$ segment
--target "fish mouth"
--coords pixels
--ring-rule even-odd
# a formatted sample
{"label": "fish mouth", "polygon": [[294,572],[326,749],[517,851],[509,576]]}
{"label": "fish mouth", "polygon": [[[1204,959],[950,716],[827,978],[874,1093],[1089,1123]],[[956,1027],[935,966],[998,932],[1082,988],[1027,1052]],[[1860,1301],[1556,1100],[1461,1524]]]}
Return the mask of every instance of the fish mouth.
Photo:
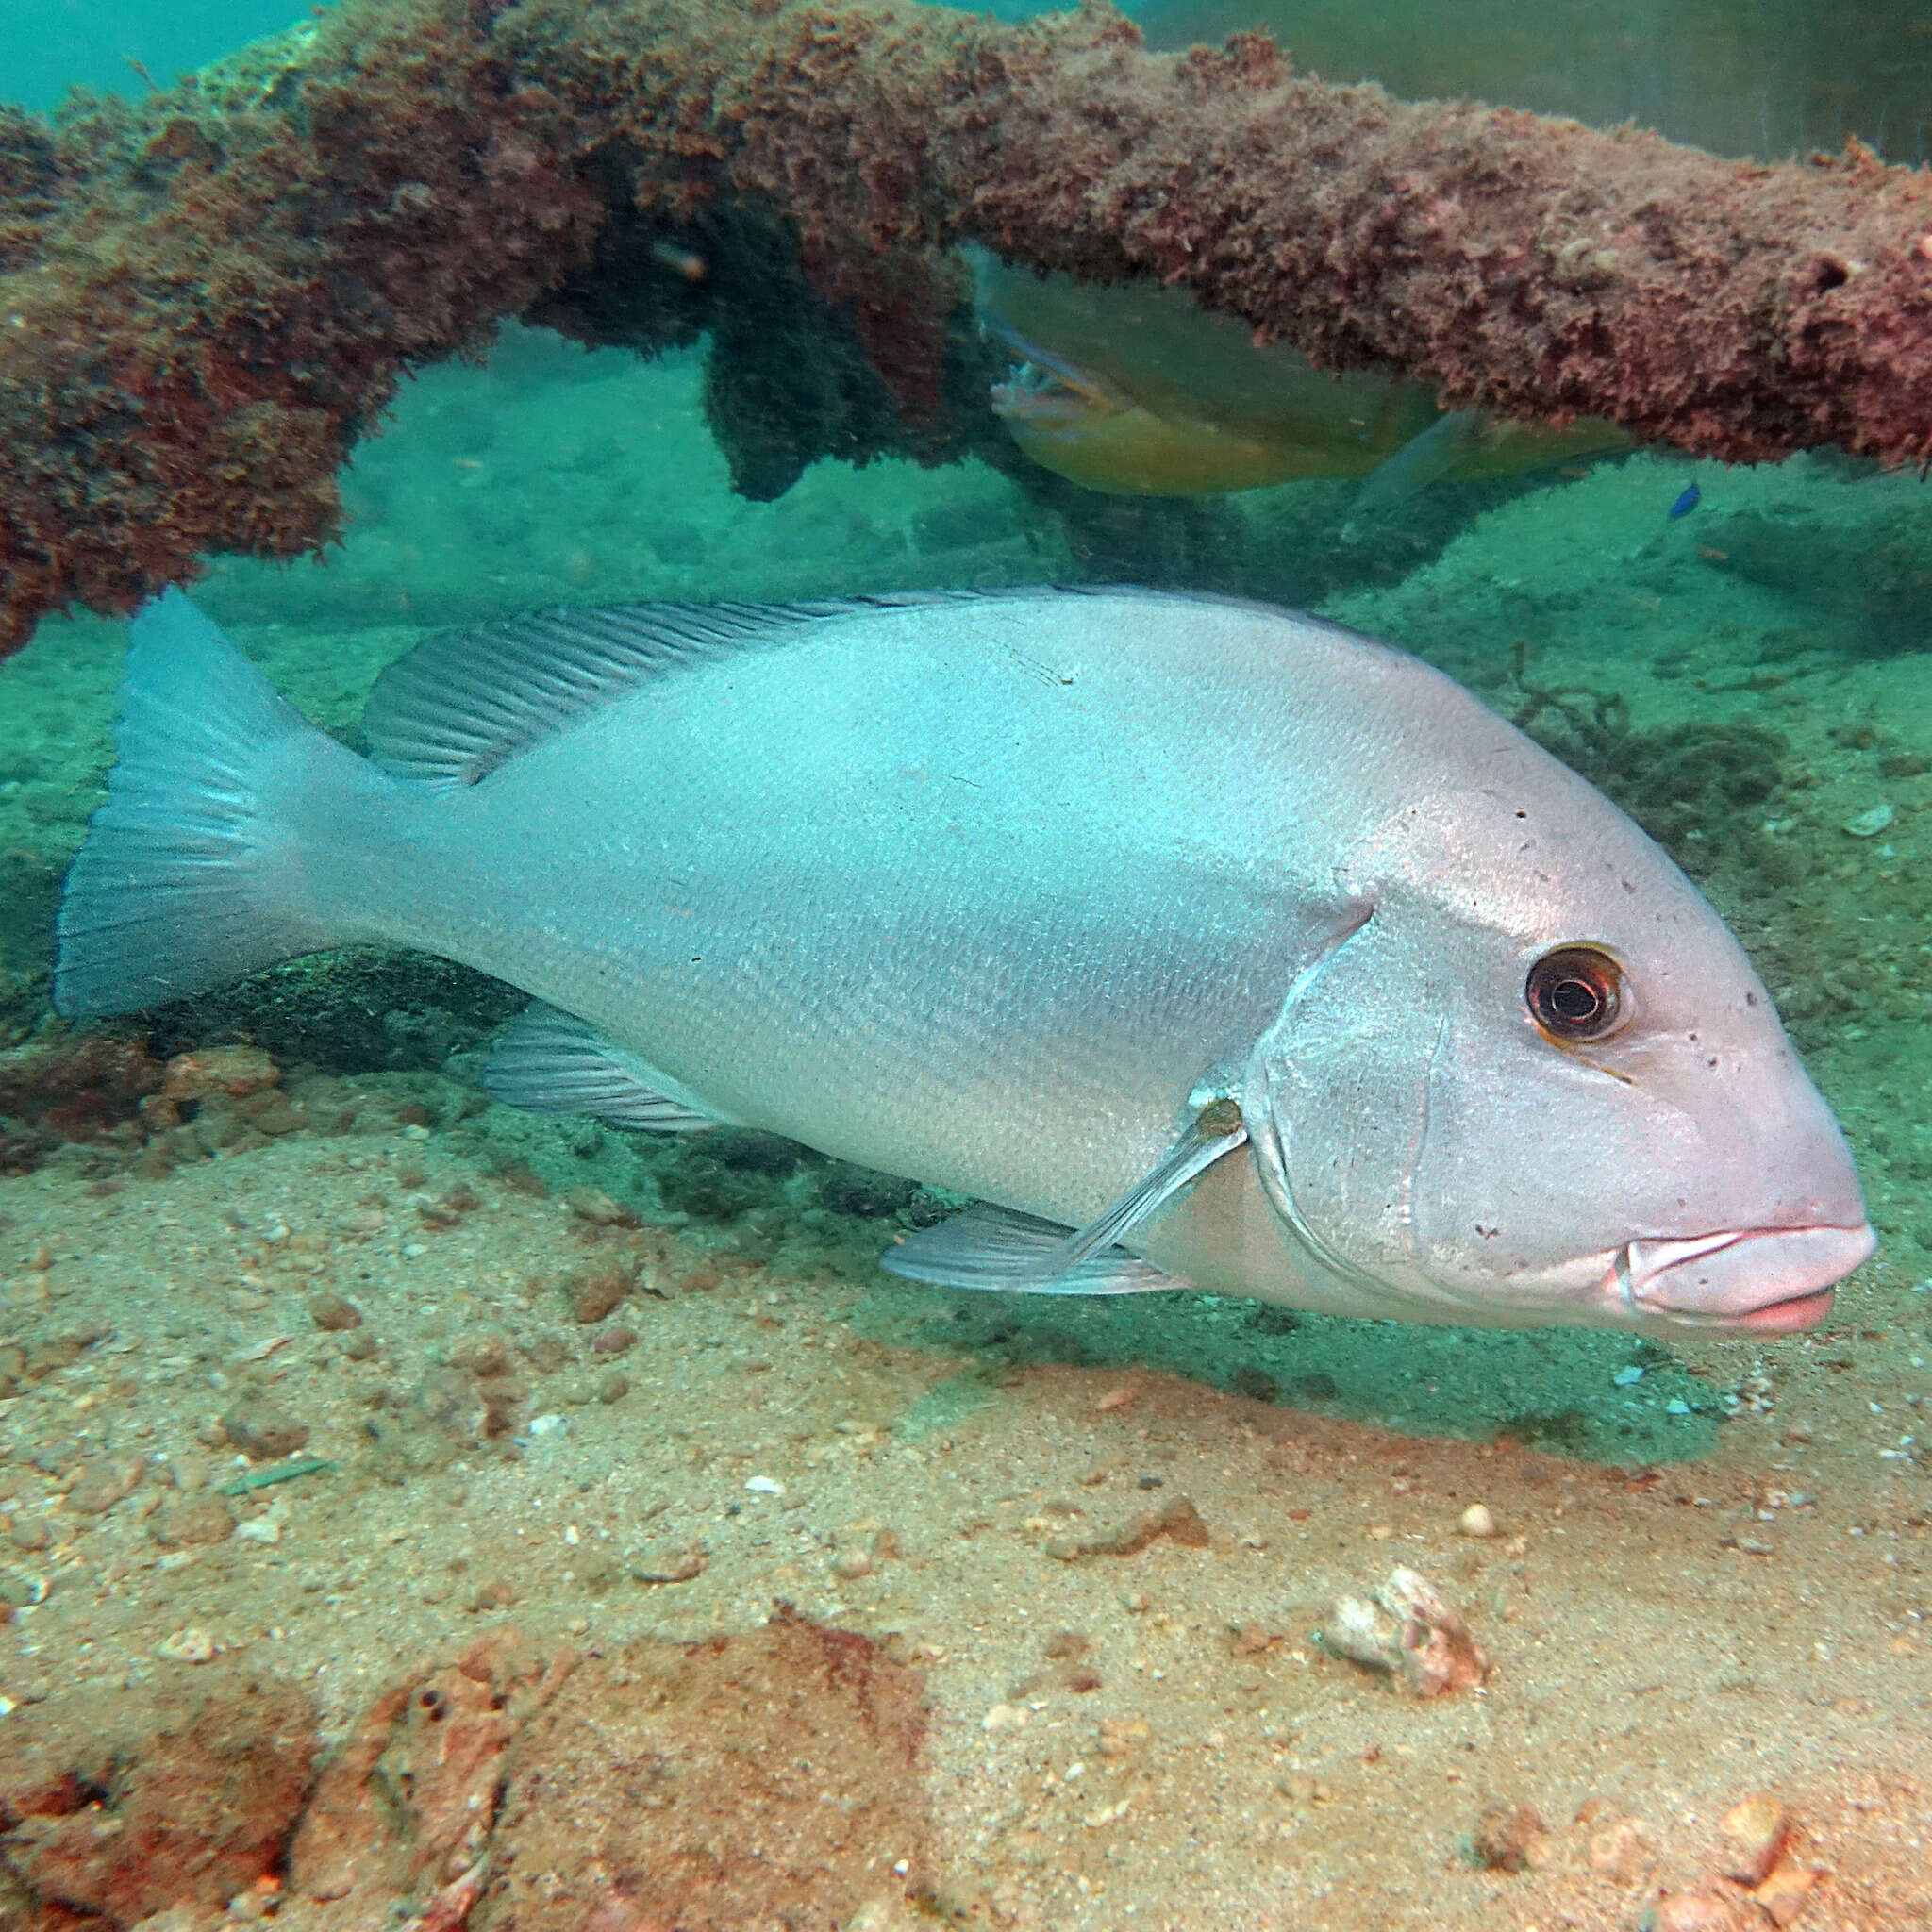
{"label": "fish mouth", "polygon": [[1781,1334],[1814,1327],[1830,1314],[1835,1286],[1875,1252],[1876,1239],[1868,1223],[1851,1226],[1824,1224],[1724,1230],[1691,1238],[1635,1238],[1619,1249],[1598,1291],[1627,1320],[1664,1318],[1674,1324],[1710,1333]]}

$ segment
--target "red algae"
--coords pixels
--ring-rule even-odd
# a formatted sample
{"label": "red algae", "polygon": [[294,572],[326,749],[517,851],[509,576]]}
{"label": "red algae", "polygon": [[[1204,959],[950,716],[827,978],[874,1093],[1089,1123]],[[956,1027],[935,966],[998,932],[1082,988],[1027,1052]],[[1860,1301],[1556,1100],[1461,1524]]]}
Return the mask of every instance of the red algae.
{"label": "red algae", "polygon": [[[1469,104],[1412,104],[1298,77],[1265,38],[1152,57],[1130,24],[1103,7],[1015,27],[935,8],[880,5],[667,5],[667,0],[361,1],[134,107],[93,105],[52,127],[8,109],[0,127],[0,652],[64,603],[125,611],[215,550],[287,558],[325,547],[341,525],[335,472],[415,365],[480,348],[499,317],[549,311],[588,339],[658,348],[716,325],[734,265],[777,264],[805,300],[772,300],[713,370],[712,422],[736,425],[733,474],[753,493],[777,494],[815,455],[959,455],[968,444],[945,381],[964,288],[942,252],[963,239],[1100,281],[1158,275],[1333,368],[1394,362],[1461,405],[1559,424],[1587,413],[1697,453],[1748,462],[1829,442],[1896,465],[1932,460],[1932,181],[1863,150],[1781,168],[1724,161],[1626,127],[1608,131]],[[743,389],[805,359],[811,376],[749,396]],[[758,451],[752,419],[775,411],[777,454]],[[825,341],[852,346],[834,380],[818,368]]]}

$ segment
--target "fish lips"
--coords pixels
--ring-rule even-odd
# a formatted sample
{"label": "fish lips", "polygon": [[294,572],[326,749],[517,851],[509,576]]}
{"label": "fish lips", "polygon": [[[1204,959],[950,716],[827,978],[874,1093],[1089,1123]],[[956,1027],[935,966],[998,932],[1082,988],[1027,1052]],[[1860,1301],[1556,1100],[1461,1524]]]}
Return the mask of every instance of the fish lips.
{"label": "fish lips", "polygon": [[1724,1230],[1696,1237],[1632,1240],[1620,1248],[1600,1285],[1600,1293],[1627,1319],[1662,1318],[1675,1324],[1709,1332],[1773,1334],[1793,1332],[1818,1325],[1831,1311],[1835,1286],[1874,1253],[1877,1240],[1868,1223],[1855,1225],[1809,1224]]}

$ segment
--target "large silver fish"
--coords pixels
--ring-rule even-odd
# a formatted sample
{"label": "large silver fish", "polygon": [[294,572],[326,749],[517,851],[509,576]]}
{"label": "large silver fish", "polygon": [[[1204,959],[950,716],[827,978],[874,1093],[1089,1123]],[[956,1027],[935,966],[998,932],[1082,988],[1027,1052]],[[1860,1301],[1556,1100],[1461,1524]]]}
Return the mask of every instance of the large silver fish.
{"label": "large silver fish", "polygon": [[110,791],[68,877],[56,999],[74,1017],[138,1008],[323,946],[373,939],[430,950],[517,983],[539,1002],[498,1045],[487,1084],[509,1102],[670,1131],[737,1122],[995,1203],[905,1241],[887,1265],[949,1286],[1063,1292],[1193,1287],[1342,1313],[1441,1322],[1769,1332],[1812,1325],[1874,1244],[1849,1153],[1739,944],[1671,859],[1596,791],[1426,664],[1327,624],[1247,603],[1119,590],[893,597],[787,608],[649,606],[547,614],[428,643],[384,676],[370,704],[366,762],[304,721],[178,592],[136,618]]}

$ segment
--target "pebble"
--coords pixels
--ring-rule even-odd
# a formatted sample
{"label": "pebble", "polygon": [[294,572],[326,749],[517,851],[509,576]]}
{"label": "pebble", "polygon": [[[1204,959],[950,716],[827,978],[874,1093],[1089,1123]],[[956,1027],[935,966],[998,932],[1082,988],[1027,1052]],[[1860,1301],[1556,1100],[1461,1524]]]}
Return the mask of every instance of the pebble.
{"label": "pebble", "polygon": [[1743,1923],[1727,1900],[1701,1890],[1669,1892],[1660,1896],[1640,1921],[1641,1932],[1744,1932]]}
{"label": "pebble", "polygon": [[52,1532],[46,1521],[40,1517],[22,1516],[14,1519],[10,1527],[9,1536],[14,1546],[23,1552],[35,1553],[47,1549],[53,1541]]}
{"label": "pebble", "polygon": [[1474,1503],[1466,1507],[1457,1518],[1457,1534],[1474,1539],[1491,1539],[1499,1534],[1498,1526],[1491,1511],[1484,1504]]}
{"label": "pebble", "polygon": [[586,1186],[571,1190],[564,1197],[566,1208],[575,1216],[597,1226],[637,1226],[640,1219],[633,1209],[616,1200],[603,1190]]}
{"label": "pebble", "polygon": [[1775,1867],[1756,1888],[1752,1897],[1777,1927],[1791,1925],[1803,1911],[1821,1874],[1818,1871],[1789,1860]]}
{"label": "pebble", "polygon": [[317,1328],[327,1332],[341,1332],[359,1328],[363,1322],[362,1314],[353,1303],[340,1295],[325,1292],[311,1298],[307,1305],[308,1313]]}
{"label": "pebble", "polygon": [[1784,1807],[1771,1795],[1757,1792],[1726,1811],[1721,1825],[1727,1847],[1722,1869],[1726,1875],[1742,1884],[1754,1886],[1762,1882],[1776,1865],[1789,1832],[1789,1820]]}
{"label": "pebble", "polygon": [[1322,1635],[1333,1651],[1370,1668],[1390,1673],[1409,1694],[1424,1700],[1457,1689],[1479,1687],[1488,1674],[1489,1660],[1461,1618],[1435,1587],[1411,1568],[1396,1568],[1370,1601],[1347,1596],[1334,1603]]}
{"label": "pebble", "polygon": [[293,1454],[306,1446],[311,1434],[309,1427],[267,1406],[245,1405],[235,1407],[222,1417],[222,1426],[228,1441],[253,1461],[272,1461]]}
{"label": "pebble", "polygon": [[872,1574],[874,1569],[874,1558],[864,1551],[844,1551],[834,1557],[831,1567],[835,1574],[845,1580],[856,1580]]}
{"label": "pebble", "polygon": [[575,1276],[570,1284],[571,1305],[574,1317],[580,1325],[591,1325],[604,1322],[623,1303],[633,1286],[633,1275],[620,1267],[605,1267]]}
{"label": "pebble", "polygon": [[1588,1862],[1591,1872],[1618,1885],[1631,1885],[1643,1876],[1655,1860],[1655,1854],[1648,1841],[1641,1822],[1632,1816],[1614,1821],[1592,1834],[1588,1842]]}
{"label": "pebble", "polygon": [[149,1535],[164,1548],[215,1544],[226,1539],[236,1527],[236,1517],[225,1498],[205,1490],[169,1497],[148,1523]]}
{"label": "pebble", "polygon": [[1842,829],[1853,838],[1867,839],[1874,837],[1890,827],[1896,816],[1894,808],[1890,802],[1881,802],[1845,823]]}
{"label": "pebble", "polygon": [[132,1457],[91,1458],[81,1464],[66,1497],[70,1507],[85,1515],[103,1515],[137,1489],[146,1472],[145,1457]]}
{"label": "pebble", "polygon": [[1478,1861],[1487,1869],[1514,1874],[1529,1870],[1541,1870],[1550,1862],[1554,1843],[1539,1813],[1529,1805],[1491,1807],[1478,1821],[1472,1842]]}
{"label": "pebble", "polygon": [[217,1653],[218,1647],[211,1634],[201,1626],[185,1626],[161,1641],[156,1647],[156,1655],[164,1659],[193,1664],[204,1664],[211,1661]]}

